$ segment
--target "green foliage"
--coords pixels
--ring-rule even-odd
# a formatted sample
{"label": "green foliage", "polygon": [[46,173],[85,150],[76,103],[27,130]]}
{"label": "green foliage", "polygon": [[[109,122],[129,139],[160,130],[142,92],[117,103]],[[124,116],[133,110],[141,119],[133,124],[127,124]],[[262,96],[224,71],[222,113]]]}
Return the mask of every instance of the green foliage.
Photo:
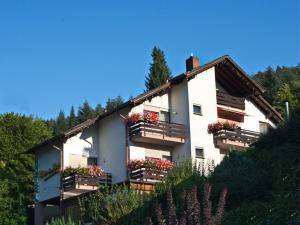
{"label": "green foliage", "polygon": [[131,224],[124,220],[125,216],[131,213],[136,209],[142,206],[143,202],[147,200],[150,196],[140,194],[123,186],[116,187],[112,191],[107,188],[102,189],[90,195],[83,197],[79,199],[80,212],[82,221],[92,222],[94,224],[99,224],[103,225],[108,224]]}
{"label": "green foliage", "polygon": [[116,108],[120,105],[124,103],[124,101],[121,96],[117,96],[117,97],[112,99],[110,98],[109,97],[106,103],[106,111],[108,111],[112,110]]}
{"label": "green foliage", "polygon": [[73,221],[72,220],[69,216],[68,219],[62,218],[56,218],[51,220],[51,222],[47,222],[46,225],[77,225],[79,224]]}
{"label": "green foliage", "polygon": [[216,167],[216,168],[209,180],[215,188],[213,195],[215,199],[216,195],[220,192],[222,188],[226,187],[229,189],[227,205],[228,208],[233,208],[239,206],[243,202],[249,202],[253,201],[257,199],[269,199],[269,186],[270,182],[266,173],[255,161],[254,159],[247,157],[247,155],[239,152],[232,152],[227,156],[225,157],[220,165]]}
{"label": "green foliage", "polygon": [[77,115],[78,113],[78,122],[81,123],[87,120],[88,119],[90,119],[94,117],[94,111],[92,107],[91,107],[87,101],[85,101],[82,106],[79,107],[78,111]]}
{"label": "green foliage", "polygon": [[32,223],[32,211],[27,206],[33,204],[33,190],[34,186],[33,182],[34,166],[34,157],[24,152],[34,145],[39,143],[44,140],[51,137],[51,133],[44,122],[33,118],[10,113],[6,114],[0,116],[0,159],[1,163],[0,170],[0,199],[1,197],[0,223],[5,222],[4,224],[20,224]]}
{"label": "green foliage", "polygon": [[275,70],[269,67],[263,72],[259,72],[253,76],[254,80],[261,84],[266,90],[264,96],[271,104],[273,106],[284,116],[284,103],[287,99],[289,102],[291,112],[299,106],[300,102],[300,67],[279,67]]}
{"label": "green foliage", "polygon": [[[285,115],[285,113],[284,102],[288,101],[289,105],[289,108],[292,112],[299,104],[298,100],[299,101],[296,97],[295,94],[293,94],[289,85],[290,84],[283,84],[279,89],[276,94],[274,98],[274,106],[277,111],[281,113],[281,115]],[[300,85],[300,82],[299,83]]]}
{"label": "green foliage", "polygon": [[56,133],[54,134],[58,134],[63,132],[67,130],[68,126],[68,124],[67,120],[65,116],[65,113],[62,111],[60,111],[58,116],[56,120],[56,124],[54,132]]}
{"label": "green foliage", "polygon": [[229,188],[227,217],[224,224],[228,225],[247,224],[259,225],[268,224],[272,225],[283,224],[299,224],[300,213],[299,194],[300,172],[300,153],[299,155],[300,137],[299,133],[300,125],[300,109],[296,108],[288,121],[277,129],[272,130],[261,138],[254,148],[243,154],[239,153],[232,153],[217,167],[209,180],[216,187],[216,191],[224,185]]}
{"label": "green foliage", "polygon": [[77,126],[77,116],[76,118],[74,106],[71,106],[70,114],[68,120],[68,129],[73,128],[76,124]]}
{"label": "green foliage", "polygon": [[167,83],[165,82],[171,78],[171,73],[169,68],[167,65],[163,51],[158,48],[159,47],[154,47],[151,55],[153,61],[150,65],[150,67],[148,75],[146,78],[145,82],[146,90],[148,91]]}

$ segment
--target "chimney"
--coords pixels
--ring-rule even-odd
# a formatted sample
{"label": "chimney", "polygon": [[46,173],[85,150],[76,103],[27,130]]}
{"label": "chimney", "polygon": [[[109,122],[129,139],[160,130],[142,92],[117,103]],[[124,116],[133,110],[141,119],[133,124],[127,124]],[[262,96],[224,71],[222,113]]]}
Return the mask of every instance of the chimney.
{"label": "chimney", "polygon": [[195,68],[200,66],[200,63],[199,58],[195,57],[192,53],[191,55],[186,61],[186,71],[190,71],[194,69]]}

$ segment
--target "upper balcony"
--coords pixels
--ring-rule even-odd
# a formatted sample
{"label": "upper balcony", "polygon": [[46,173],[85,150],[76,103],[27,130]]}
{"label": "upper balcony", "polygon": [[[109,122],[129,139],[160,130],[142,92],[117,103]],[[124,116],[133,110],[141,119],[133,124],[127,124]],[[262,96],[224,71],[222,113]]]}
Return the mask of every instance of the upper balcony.
{"label": "upper balcony", "polygon": [[262,133],[246,130],[240,129],[237,129],[233,130],[221,130],[214,133],[214,137],[215,143],[217,147],[223,150],[230,150],[232,149],[243,150],[247,148],[258,140],[261,134]]}
{"label": "upper balcony", "polygon": [[131,141],[138,142],[154,144],[161,145],[173,146],[184,143],[185,141],[185,126],[181,124],[161,122],[155,123],[155,124],[143,121],[140,121],[136,123],[129,126],[129,135],[131,139]]}
{"label": "upper balcony", "polygon": [[217,104],[220,105],[227,106],[243,110],[245,110],[245,98],[237,97],[233,96],[223,92],[217,91]]}

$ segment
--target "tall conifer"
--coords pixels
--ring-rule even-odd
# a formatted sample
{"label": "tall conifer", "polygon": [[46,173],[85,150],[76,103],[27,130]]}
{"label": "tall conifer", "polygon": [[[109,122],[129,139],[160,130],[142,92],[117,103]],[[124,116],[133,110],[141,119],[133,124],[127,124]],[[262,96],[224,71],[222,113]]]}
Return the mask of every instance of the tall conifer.
{"label": "tall conifer", "polygon": [[165,58],[164,52],[157,47],[154,47],[151,55],[153,61],[150,65],[148,76],[147,76],[145,81],[146,91],[148,91],[167,83],[165,82],[171,78],[171,73],[169,68],[167,65]]}
{"label": "tall conifer", "polygon": [[73,128],[77,123],[77,119],[75,113],[74,107],[72,106],[70,111],[70,115],[68,121],[68,128]]}

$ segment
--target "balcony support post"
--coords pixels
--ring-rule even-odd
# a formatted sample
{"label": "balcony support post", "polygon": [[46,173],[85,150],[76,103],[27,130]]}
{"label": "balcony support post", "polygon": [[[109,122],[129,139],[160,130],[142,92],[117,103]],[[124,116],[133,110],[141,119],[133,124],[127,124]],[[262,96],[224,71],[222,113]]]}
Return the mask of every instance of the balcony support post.
{"label": "balcony support post", "polygon": [[37,225],[43,225],[44,223],[44,212],[45,204],[43,203],[37,202],[35,203],[34,216],[34,224]]}

